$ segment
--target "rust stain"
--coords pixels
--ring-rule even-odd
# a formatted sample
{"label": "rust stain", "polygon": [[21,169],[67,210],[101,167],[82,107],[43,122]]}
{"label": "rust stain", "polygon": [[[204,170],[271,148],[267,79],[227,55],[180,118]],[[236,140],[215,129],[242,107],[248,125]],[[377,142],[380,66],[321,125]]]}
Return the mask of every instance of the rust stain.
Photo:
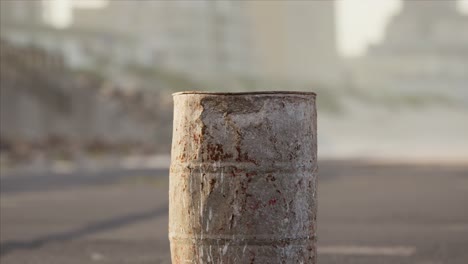
{"label": "rust stain", "polygon": [[210,188],[209,192],[212,193],[215,187],[216,181],[215,177],[214,179],[213,177],[211,180],[210,178],[209,184]]}
{"label": "rust stain", "polygon": [[277,201],[276,198],[273,198],[269,200],[268,203],[270,205],[275,205]]}

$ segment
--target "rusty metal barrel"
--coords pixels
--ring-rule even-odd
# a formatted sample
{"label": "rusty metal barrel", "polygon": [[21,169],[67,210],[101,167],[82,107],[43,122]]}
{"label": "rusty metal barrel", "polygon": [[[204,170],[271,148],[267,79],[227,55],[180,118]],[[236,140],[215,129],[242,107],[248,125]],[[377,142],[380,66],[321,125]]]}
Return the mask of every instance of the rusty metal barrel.
{"label": "rusty metal barrel", "polygon": [[174,116],[170,176],[169,205],[169,234],[172,263],[316,263],[317,166],[317,147],[315,94],[310,92],[258,92],[236,93],[196,92],[174,93]]}

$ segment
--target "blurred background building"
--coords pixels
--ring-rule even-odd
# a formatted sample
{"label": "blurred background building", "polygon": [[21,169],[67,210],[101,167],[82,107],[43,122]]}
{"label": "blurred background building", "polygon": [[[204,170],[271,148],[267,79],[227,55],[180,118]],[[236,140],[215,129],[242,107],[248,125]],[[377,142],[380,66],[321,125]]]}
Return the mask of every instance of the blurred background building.
{"label": "blurred background building", "polygon": [[256,1],[249,1],[247,7],[249,14],[252,42],[251,48],[253,52],[254,66],[258,78],[269,79],[277,79],[302,83],[322,83],[329,84],[336,83],[338,79],[338,56],[336,43],[334,1],[318,1],[313,4],[302,1],[276,1],[272,2]]}
{"label": "blurred background building", "polygon": [[[246,75],[250,73],[248,34],[243,7],[246,3],[230,1],[126,1],[113,1],[101,9],[74,9],[74,15],[75,19],[72,27],[82,30],[91,31],[97,30],[123,36],[124,38],[110,45],[117,45],[121,42],[123,48],[118,52],[106,55],[108,60],[115,60],[121,64],[135,64],[139,66],[157,67],[166,70],[189,76],[195,79],[210,80],[219,75]],[[97,50],[103,46],[98,44],[93,48],[98,55],[104,52]],[[94,59],[96,54],[91,54]]]}
{"label": "blurred background building", "polygon": [[[169,153],[172,111],[170,93],[182,90],[212,90],[235,91],[268,90],[315,90],[319,95],[321,157],[419,157],[431,152],[440,158],[466,156],[468,127],[463,121],[468,111],[468,17],[458,9],[460,1],[430,0],[425,1],[391,0],[400,5],[384,29],[382,42],[371,44],[362,56],[344,57],[337,49],[337,7],[350,0],[325,1],[233,1],[229,0],[169,1],[49,0],[35,1],[10,0],[1,2],[1,139],[2,153],[17,153],[28,156],[35,151],[41,153],[53,146],[60,148],[60,155],[70,157],[82,152],[108,150],[112,152]],[[438,129],[432,129],[437,119],[440,123]]]}
{"label": "blurred background building", "polygon": [[40,46],[48,50],[59,50],[63,53],[68,63],[73,67],[95,67],[105,61],[112,67],[133,64],[140,66],[155,67],[189,76],[196,79],[207,80],[230,76],[301,81],[336,81],[337,53],[336,49],[333,1],[319,1],[312,5],[302,1],[280,2],[231,1],[227,0],[213,1],[110,1],[102,8],[72,8],[72,22],[68,27],[58,30],[46,21],[48,6],[38,1],[8,1],[3,4],[2,9],[6,15],[2,17],[5,25],[4,32],[7,38],[20,43],[29,43]]}
{"label": "blurred background building", "polygon": [[367,54],[356,62],[351,69],[357,87],[380,93],[384,90],[399,94],[404,93],[417,95],[422,93],[444,98],[448,96],[452,98],[457,97],[464,98],[463,103],[468,103],[468,63],[468,17],[457,10],[456,1],[425,1],[421,4],[417,1],[404,1],[401,12],[391,19],[385,30],[385,38],[383,42],[370,47]]}

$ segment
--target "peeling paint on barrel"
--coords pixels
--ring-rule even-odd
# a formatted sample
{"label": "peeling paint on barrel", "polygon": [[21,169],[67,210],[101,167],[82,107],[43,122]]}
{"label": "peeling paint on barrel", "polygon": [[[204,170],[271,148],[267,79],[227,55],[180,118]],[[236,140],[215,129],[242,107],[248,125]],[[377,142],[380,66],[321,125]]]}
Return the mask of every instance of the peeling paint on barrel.
{"label": "peeling paint on barrel", "polygon": [[169,200],[169,237],[171,244],[172,263],[316,263],[317,163],[317,143],[315,94],[306,92],[211,93],[206,92],[184,92],[174,94],[174,121],[171,160]]}

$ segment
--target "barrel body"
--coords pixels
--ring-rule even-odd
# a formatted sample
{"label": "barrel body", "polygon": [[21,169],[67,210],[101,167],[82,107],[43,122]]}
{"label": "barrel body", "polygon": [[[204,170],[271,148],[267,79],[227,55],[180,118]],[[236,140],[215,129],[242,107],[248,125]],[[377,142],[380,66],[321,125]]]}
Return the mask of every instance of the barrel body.
{"label": "barrel body", "polygon": [[316,263],[317,166],[316,115],[315,94],[298,92],[258,93],[210,93],[184,92],[174,95],[174,117],[170,177],[169,204],[169,237],[171,244],[171,263]]}

